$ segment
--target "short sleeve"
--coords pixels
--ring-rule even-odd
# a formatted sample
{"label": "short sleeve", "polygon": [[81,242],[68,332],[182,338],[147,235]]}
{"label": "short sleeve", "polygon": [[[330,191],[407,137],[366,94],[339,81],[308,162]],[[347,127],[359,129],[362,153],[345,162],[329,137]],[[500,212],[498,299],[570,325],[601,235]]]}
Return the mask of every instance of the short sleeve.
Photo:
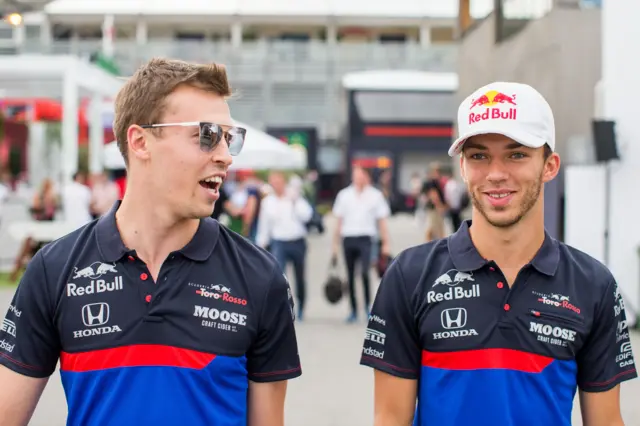
{"label": "short sleeve", "polygon": [[52,306],[49,301],[49,297],[43,261],[40,250],[34,257],[28,265],[9,307],[0,332],[0,364],[20,374],[32,377],[41,378],[50,376],[55,370],[61,349],[59,337],[53,322]]}
{"label": "short sleeve", "polygon": [[602,299],[602,303],[594,321],[594,327],[585,345],[577,356],[578,366],[578,384],[581,390],[588,392],[600,392],[608,390],[625,381],[637,377],[637,373],[634,361],[622,296],[615,281],[612,281]]}
{"label": "short sleeve", "polygon": [[384,275],[380,285],[369,317],[360,363],[361,365],[368,366],[395,376],[408,379],[415,379],[419,377],[421,357],[418,334],[403,277],[398,257],[390,266]]}
{"label": "short sleeve", "polygon": [[382,192],[379,192],[377,208],[376,209],[376,218],[379,219],[385,218],[389,216],[390,216],[390,209],[389,205]]}
{"label": "short sleeve", "polygon": [[289,284],[285,275],[279,272],[279,268],[276,268],[275,276],[272,281],[262,308],[262,313],[259,320],[259,329],[257,338],[248,355],[248,369],[249,379],[255,382],[268,382],[292,379],[301,375],[301,369],[296,334],[294,326],[294,303]]}

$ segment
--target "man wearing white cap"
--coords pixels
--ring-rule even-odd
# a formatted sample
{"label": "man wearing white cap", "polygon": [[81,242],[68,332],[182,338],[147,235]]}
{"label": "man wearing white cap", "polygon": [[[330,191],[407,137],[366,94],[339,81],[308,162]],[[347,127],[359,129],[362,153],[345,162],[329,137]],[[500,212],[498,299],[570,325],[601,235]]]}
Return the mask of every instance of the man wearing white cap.
{"label": "man wearing white cap", "polygon": [[450,156],[460,155],[461,174],[469,190],[473,206],[472,217],[452,236],[408,249],[397,257],[382,279],[371,313],[360,364],[375,368],[375,426],[399,425],[480,426],[507,425],[530,426],[540,425],[571,426],[574,395],[579,388],[584,425],[624,425],[620,411],[620,382],[637,377],[623,303],[614,278],[605,266],[589,256],[550,237],[544,229],[543,184],[556,178],[561,162],[556,150],[553,112],[543,96],[527,84],[498,82],[482,87],[463,101],[458,110],[458,137],[449,151]]}

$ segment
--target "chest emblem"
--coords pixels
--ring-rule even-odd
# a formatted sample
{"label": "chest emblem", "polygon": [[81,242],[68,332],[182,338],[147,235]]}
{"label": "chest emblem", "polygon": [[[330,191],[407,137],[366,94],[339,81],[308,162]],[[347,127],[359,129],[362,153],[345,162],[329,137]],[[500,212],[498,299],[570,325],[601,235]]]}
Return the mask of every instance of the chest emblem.
{"label": "chest emblem", "polygon": [[427,292],[427,303],[435,303],[445,301],[476,298],[480,297],[480,285],[476,283],[472,273],[463,272],[451,269],[437,278],[434,282],[431,290]]}

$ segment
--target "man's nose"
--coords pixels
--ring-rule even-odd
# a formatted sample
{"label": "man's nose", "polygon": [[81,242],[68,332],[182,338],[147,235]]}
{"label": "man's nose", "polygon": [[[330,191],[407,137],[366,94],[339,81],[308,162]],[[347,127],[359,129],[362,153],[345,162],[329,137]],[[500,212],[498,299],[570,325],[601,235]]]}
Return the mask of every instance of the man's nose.
{"label": "man's nose", "polygon": [[221,140],[212,152],[212,160],[214,163],[218,163],[223,165],[228,168],[232,164],[233,160],[228,145],[225,140]]}
{"label": "man's nose", "polygon": [[492,159],[489,165],[489,170],[487,176],[487,180],[494,182],[497,181],[505,181],[508,177],[508,173],[507,168],[503,162],[497,159]]}

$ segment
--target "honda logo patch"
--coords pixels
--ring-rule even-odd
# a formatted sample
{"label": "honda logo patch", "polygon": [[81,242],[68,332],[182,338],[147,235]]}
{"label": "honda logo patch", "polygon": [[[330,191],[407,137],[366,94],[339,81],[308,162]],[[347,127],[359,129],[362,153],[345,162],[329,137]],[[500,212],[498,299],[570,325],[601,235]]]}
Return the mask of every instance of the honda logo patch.
{"label": "honda logo patch", "polygon": [[82,316],[84,325],[89,327],[96,326],[100,326],[106,324],[109,320],[110,308],[107,303],[94,303],[92,304],[84,305],[82,309]]}
{"label": "honda logo patch", "polygon": [[467,320],[467,312],[465,308],[452,308],[443,310],[441,314],[441,323],[444,329],[459,329],[465,327]]}

